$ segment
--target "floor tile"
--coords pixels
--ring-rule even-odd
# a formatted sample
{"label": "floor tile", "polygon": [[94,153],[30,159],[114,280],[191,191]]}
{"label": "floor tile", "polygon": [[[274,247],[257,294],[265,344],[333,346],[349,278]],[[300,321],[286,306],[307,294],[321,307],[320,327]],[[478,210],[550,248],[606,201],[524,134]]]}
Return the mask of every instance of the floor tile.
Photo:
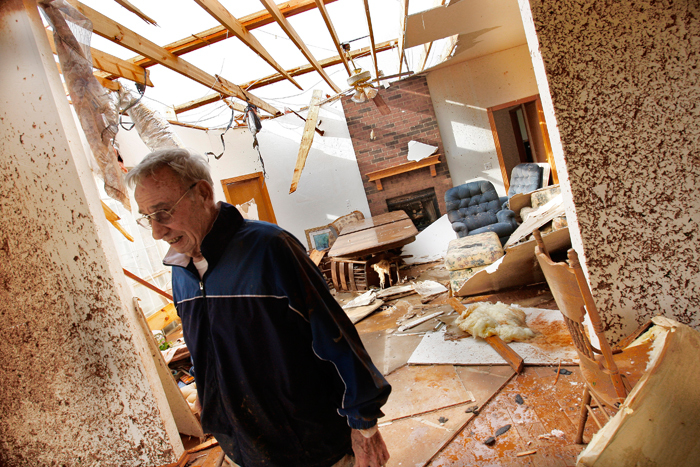
{"label": "floor tile", "polygon": [[387,403],[382,409],[386,416],[385,421],[438,409],[467,401],[470,397],[458,377],[454,367],[450,365],[442,365],[438,366],[405,366],[397,370],[387,377],[393,388],[392,392]]}

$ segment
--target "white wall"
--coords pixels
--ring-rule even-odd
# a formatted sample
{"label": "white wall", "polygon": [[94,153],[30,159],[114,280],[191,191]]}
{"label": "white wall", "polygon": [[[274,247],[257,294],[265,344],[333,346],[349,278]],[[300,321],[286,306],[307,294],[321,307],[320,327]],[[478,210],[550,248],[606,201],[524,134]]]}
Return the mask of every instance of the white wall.
{"label": "white wall", "polygon": [[[288,194],[305,122],[291,114],[272,120],[262,120],[263,129],[257,135],[267,175],[266,183],[278,224],[292,233],[306,245],[304,230],[324,225],[357,209],[369,217],[369,209],[341,104],[337,102],[321,108],[319,116],[321,123],[317,126],[325,132],[323,137],[316,133],[296,193]],[[248,129],[231,129],[225,134],[226,148],[224,155],[219,159],[209,155],[217,200],[226,201],[220,180],[262,171],[257,152],[253,147],[253,138]],[[220,130],[205,131],[175,126],[174,130],[188,148],[200,153],[211,152],[217,155],[222,152]],[[135,132],[120,131],[117,137],[121,152],[127,166],[132,166],[149,152]]]}
{"label": "white wall", "polygon": [[427,79],[445,150],[447,162],[454,185],[459,185],[473,179],[483,179],[491,181],[501,196],[506,195],[486,108],[538,94],[538,90],[527,45],[523,45],[430,72]]}

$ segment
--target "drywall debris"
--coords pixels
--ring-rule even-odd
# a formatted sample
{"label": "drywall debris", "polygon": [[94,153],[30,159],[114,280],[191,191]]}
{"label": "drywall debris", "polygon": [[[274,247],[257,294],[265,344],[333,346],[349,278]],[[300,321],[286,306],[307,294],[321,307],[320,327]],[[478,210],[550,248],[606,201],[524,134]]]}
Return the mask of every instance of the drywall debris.
{"label": "drywall debris", "polygon": [[438,147],[429,145],[411,140],[408,144],[408,154],[407,159],[413,161],[419,161],[434,154],[438,151]]}

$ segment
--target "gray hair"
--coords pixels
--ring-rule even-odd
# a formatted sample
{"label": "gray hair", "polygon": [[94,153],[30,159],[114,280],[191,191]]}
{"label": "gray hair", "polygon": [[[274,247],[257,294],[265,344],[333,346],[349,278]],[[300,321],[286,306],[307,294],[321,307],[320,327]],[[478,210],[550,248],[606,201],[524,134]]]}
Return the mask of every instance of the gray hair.
{"label": "gray hair", "polygon": [[208,162],[201,155],[182,148],[168,148],[154,151],[144,157],[145,158],[126,174],[125,179],[127,185],[133,188],[149,176],[154,176],[157,171],[164,167],[170,168],[185,186],[200,180],[206,180],[213,188],[213,183]]}

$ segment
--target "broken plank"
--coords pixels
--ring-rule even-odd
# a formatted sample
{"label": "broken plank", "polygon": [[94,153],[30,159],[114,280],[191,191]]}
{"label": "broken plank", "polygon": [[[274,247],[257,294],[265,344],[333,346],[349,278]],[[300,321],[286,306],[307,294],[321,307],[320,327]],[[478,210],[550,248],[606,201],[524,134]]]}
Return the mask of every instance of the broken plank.
{"label": "broken plank", "polygon": [[159,288],[153,285],[141,278],[127,270],[123,269],[124,274],[128,277],[134,280],[144,286],[165,297],[172,301],[173,301],[173,297]]}
{"label": "broken plank", "polygon": [[314,90],[310,104],[305,126],[303,132],[298,155],[294,171],[292,183],[290,189],[290,194],[296,191],[306,160],[312,144],[320,107],[319,103],[323,94],[323,90]]}
{"label": "broken plank", "polygon": [[[511,366],[516,373],[520,373],[522,371],[524,363],[523,358],[514,351],[498,336],[496,335],[485,338],[486,342]],[[466,308],[457,298],[453,297],[448,300],[449,305],[461,315]]]}
{"label": "broken plank", "polygon": [[378,67],[375,43],[370,11],[369,6],[369,0],[364,0],[364,4],[366,15],[367,21],[370,40],[371,56],[373,65],[375,72],[375,78],[378,79],[380,78],[380,73]]}
{"label": "broken plank", "polygon": [[401,326],[398,328],[398,332],[402,332],[408,329],[410,329],[431,319],[443,314],[445,310],[439,311],[426,316],[415,320],[411,322]]}
{"label": "broken plank", "polygon": [[524,365],[523,359],[513,350],[497,335],[493,335],[485,338],[486,342],[504,358],[517,374],[521,373]]}
{"label": "broken plank", "polygon": [[381,300],[375,300],[372,304],[364,306],[350,308],[345,310],[346,314],[354,325],[371,314],[385,303]]}

